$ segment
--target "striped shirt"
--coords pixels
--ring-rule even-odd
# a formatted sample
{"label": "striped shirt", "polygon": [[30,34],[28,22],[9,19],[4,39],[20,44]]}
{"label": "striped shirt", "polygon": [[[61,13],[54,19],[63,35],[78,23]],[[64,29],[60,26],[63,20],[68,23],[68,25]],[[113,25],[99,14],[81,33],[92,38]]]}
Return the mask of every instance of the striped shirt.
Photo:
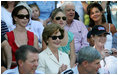
{"label": "striped shirt", "polygon": [[5,32],[9,32],[8,28],[5,22],[1,20],[1,33],[3,36],[7,33]]}
{"label": "striped shirt", "polygon": [[85,46],[88,46],[89,45],[87,41],[87,35],[88,31],[85,25],[80,21],[74,19],[69,27],[69,25],[67,25],[63,28],[67,31],[69,31],[73,33],[74,35],[74,42],[75,48],[75,52],[78,52],[80,49],[81,48]]}

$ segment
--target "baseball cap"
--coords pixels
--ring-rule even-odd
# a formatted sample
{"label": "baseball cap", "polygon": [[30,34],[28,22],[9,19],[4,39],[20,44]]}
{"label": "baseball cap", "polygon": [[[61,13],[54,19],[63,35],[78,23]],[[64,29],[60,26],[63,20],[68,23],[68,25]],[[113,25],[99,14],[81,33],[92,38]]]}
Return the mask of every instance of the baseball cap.
{"label": "baseball cap", "polygon": [[100,25],[95,25],[92,29],[91,34],[94,35],[99,35],[104,33],[105,34],[109,34],[106,30],[106,28],[104,26]]}

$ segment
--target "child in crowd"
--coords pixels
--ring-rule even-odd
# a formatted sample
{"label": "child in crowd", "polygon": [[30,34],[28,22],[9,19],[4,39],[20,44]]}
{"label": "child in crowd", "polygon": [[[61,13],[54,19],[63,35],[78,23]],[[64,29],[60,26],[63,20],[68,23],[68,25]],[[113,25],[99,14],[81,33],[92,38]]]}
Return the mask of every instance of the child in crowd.
{"label": "child in crowd", "polygon": [[87,42],[88,42],[90,46],[94,46],[94,42],[91,36],[91,31],[89,31],[87,35]]}
{"label": "child in crowd", "polygon": [[31,7],[32,11],[32,18],[31,16],[32,20],[35,20],[41,22],[43,25],[43,20],[41,19],[39,19],[40,14],[40,10],[37,5],[36,3],[28,5]]}

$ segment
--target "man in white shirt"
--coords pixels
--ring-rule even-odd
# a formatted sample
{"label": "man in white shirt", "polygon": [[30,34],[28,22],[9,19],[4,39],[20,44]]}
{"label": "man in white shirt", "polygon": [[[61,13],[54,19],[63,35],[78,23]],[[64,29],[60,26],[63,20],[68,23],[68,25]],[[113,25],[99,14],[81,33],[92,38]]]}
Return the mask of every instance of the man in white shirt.
{"label": "man in white shirt", "polygon": [[5,74],[40,74],[44,73],[36,70],[36,69],[38,65],[38,58],[39,60],[38,55],[38,50],[32,46],[26,45],[24,45],[20,47],[19,48],[16,52],[15,55],[16,59],[17,67],[13,69],[9,69],[2,73]]}

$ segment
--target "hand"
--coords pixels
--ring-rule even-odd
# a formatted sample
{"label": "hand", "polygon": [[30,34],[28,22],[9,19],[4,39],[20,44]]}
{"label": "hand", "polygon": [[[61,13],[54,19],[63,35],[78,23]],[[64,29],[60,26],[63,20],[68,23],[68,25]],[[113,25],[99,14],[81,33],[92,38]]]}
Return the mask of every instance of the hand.
{"label": "hand", "polygon": [[71,67],[74,68],[79,64],[77,63],[73,65],[75,66]]}
{"label": "hand", "polygon": [[102,58],[104,58],[110,55],[109,52],[109,50],[107,49],[105,49],[101,51]]}
{"label": "hand", "polygon": [[1,75],[4,71],[8,70],[3,66],[1,66]]}
{"label": "hand", "polygon": [[102,50],[104,51],[105,57],[108,56],[110,56],[112,53],[112,51],[107,49]]}
{"label": "hand", "polygon": [[46,21],[46,23],[49,23],[51,21],[51,17],[49,17]]}
{"label": "hand", "polygon": [[110,50],[114,53],[112,55],[116,57],[117,57],[117,50],[114,48],[113,48]]}
{"label": "hand", "polygon": [[67,65],[62,64],[62,65],[59,69],[58,75],[59,74],[62,72],[67,69]]}
{"label": "hand", "polygon": [[12,61],[11,67],[12,66],[17,66],[17,65],[16,61]]}
{"label": "hand", "polygon": [[49,17],[47,20],[43,21],[43,25],[45,28],[50,21],[51,23],[51,18]]}

